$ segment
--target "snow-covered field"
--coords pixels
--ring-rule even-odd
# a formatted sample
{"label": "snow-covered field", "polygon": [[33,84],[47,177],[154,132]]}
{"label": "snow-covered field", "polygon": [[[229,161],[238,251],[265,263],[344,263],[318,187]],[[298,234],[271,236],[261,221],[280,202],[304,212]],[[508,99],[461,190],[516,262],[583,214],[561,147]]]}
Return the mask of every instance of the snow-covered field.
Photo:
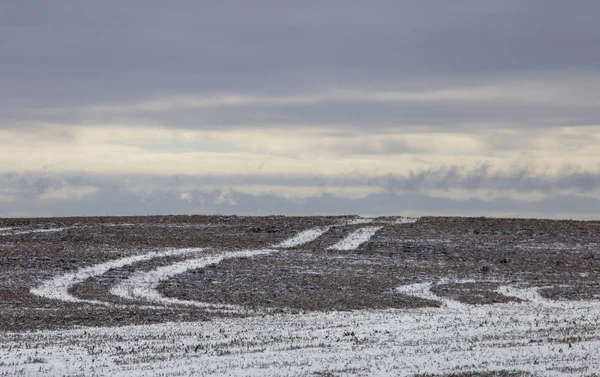
{"label": "snow-covered field", "polygon": [[[277,313],[269,308],[254,309],[165,296],[159,289],[160,283],[189,271],[219,265],[222,261],[273,255],[317,241],[338,224],[302,229],[290,237],[259,249],[221,251],[201,248],[176,248],[113,259],[52,276],[31,288],[30,294],[44,299],[82,305],[101,311],[124,306],[152,308],[176,308],[194,306],[215,312],[244,314],[240,318],[220,317],[197,321],[173,321],[149,325],[141,324],[116,327],[79,327],[67,329],[0,333],[0,376],[27,375],[37,376],[82,375],[146,376],[231,375],[412,375],[422,373],[442,375],[458,372],[520,371],[542,376],[591,376],[600,370],[600,301],[594,299],[580,300],[554,300],[543,297],[539,291],[545,287],[509,279],[445,278],[418,279],[414,282],[399,285],[389,293],[438,303],[439,307],[340,311],[306,311]],[[152,268],[135,271],[122,279],[110,289],[109,294],[120,299],[119,303],[74,296],[73,288],[91,278],[98,278],[112,270],[147,263],[167,257],[176,257],[181,259]],[[408,226],[413,220],[353,219],[342,224],[356,227],[324,249],[340,252],[358,251],[389,224]],[[504,302],[472,305],[437,293],[436,288],[452,285],[459,286],[492,284],[494,293],[506,298]]]}
{"label": "snow-covered field", "polygon": [[458,371],[475,371],[516,370],[533,372],[543,376],[585,375],[600,370],[600,305],[596,302],[555,303],[534,300],[526,302],[483,306],[452,305],[434,309],[388,310],[255,316],[241,319],[219,319],[203,322],[129,326],[116,328],[88,328],[65,331],[48,331],[20,334],[2,334],[0,349],[0,375],[12,376],[18,372],[25,375],[112,375],[127,376],[157,374],[168,376],[207,375],[309,375],[319,372],[366,375],[409,375],[426,372],[443,374]]}

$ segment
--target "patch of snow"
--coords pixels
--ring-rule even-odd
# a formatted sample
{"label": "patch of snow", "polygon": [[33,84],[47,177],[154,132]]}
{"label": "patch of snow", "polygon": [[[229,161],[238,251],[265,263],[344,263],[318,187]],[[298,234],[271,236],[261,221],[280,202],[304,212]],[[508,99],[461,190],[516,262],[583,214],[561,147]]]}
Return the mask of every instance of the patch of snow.
{"label": "patch of snow", "polygon": [[356,225],[372,223],[376,220],[373,218],[368,218],[358,217],[360,218],[356,218],[347,220],[344,220],[340,223],[343,225]]}
{"label": "patch of snow", "polygon": [[199,252],[203,250],[198,248],[187,248],[183,249],[178,249],[161,252],[153,252],[146,254],[127,257],[106,262],[80,269],[75,272],[57,276],[44,282],[39,286],[31,289],[30,292],[36,296],[63,301],[105,305],[111,305],[101,301],[81,299],[73,296],[69,293],[69,289],[76,284],[81,283],[90,278],[101,275],[112,269],[122,267],[140,262],[162,257],[185,255]]}
{"label": "patch of snow", "polygon": [[278,244],[273,246],[273,248],[290,248],[299,246],[313,241],[328,231],[332,227],[318,227],[303,231],[292,237]]}
{"label": "patch of snow", "polygon": [[[23,231],[22,233],[28,232],[35,233],[44,233],[55,232],[59,232],[70,228],[67,227],[63,227],[61,228],[56,228],[42,229],[38,229],[30,231]],[[19,232],[18,234],[20,234]]]}
{"label": "patch of snow", "polygon": [[393,223],[400,224],[405,224],[414,223],[418,221],[418,218],[415,218],[408,217],[404,218],[399,218],[393,221]]}
{"label": "patch of snow", "polygon": [[337,250],[341,251],[354,250],[358,248],[362,244],[370,240],[373,235],[383,227],[364,227],[366,228],[361,228],[355,231],[350,234],[345,238],[341,240],[332,246],[327,249],[329,250]]}
{"label": "patch of snow", "polygon": [[200,223],[202,224],[190,223],[174,223],[170,224],[166,223],[164,224],[151,224],[148,226],[155,227],[169,228],[192,229],[203,229],[214,228],[229,227],[232,225],[222,224],[215,224],[207,223],[209,224]]}
{"label": "patch of snow", "polygon": [[12,231],[6,231],[0,235],[18,235],[36,233],[44,233],[59,232],[70,228],[68,227],[64,227],[60,228],[38,229],[23,230],[19,231],[17,230],[13,230],[17,228],[12,228]]}
{"label": "patch of snow", "polygon": [[414,217],[399,217],[391,220],[387,219],[374,218],[368,217],[361,217],[357,218],[342,220],[339,224],[346,225],[356,225],[376,223],[391,224],[403,224],[414,223],[420,218]]}

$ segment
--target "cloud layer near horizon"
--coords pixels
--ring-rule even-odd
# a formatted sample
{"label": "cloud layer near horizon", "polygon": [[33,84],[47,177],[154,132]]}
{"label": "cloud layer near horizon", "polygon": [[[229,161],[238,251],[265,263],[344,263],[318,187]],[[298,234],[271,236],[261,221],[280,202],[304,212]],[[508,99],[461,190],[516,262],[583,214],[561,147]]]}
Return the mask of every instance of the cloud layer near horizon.
{"label": "cloud layer near horizon", "polygon": [[226,1],[171,4],[160,2],[20,2],[0,4],[0,146],[0,216],[186,213],[287,214],[336,213],[388,214],[405,210],[411,213],[599,218],[600,158],[600,53],[596,47],[600,30],[595,16],[600,9],[598,2],[464,0],[459,2],[419,1],[240,2]]}

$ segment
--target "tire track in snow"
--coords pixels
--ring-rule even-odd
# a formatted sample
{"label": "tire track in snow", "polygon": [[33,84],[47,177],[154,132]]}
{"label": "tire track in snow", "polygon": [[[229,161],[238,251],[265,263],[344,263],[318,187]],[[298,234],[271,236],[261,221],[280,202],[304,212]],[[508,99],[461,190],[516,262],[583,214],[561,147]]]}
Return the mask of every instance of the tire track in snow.
{"label": "tire track in snow", "polygon": [[244,311],[243,307],[235,305],[223,305],[166,297],[157,290],[160,283],[187,271],[206,267],[210,265],[215,265],[226,259],[249,257],[260,255],[266,255],[278,252],[277,248],[289,248],[312,242],[330,229],[330,227],[318,227],[303,231],[288,239],[275,245],[271,248],[230,252],[187,260],[167,266],[160,267],[154,270],[136,273],[110,290],[110,294],[129,300],[143,300],[162,305],[176,305],[193,306],[206,309],[215,309],[229,311]]}
{"label": "tire track in snow", "polygon": [[[129,300],[143,300],[164,305],[181,305],[228,310],[240,310],[240,306],[220,305],[165,297],[156,289],[161,282],[186,271],[220,263],[222,260],[234,258],[249,257],[274,253],[281,249],[296,247],[314,241],[328,231],[332,227],[318,227],[305,230],[286,240],[265,249],[239,251],[224,253],[188,260],[148,271],[136,273],[110,290],[111,294]],[[108,302],[77,298],[69,293],[70,288],[90,278],[102,275],[110,270],[161,257],[185,255],[201,251],[204,249],[192,248],[188,248],[161,252],[155,252],[113,260],[81,269],[73,273],[64,274],[53,278],[30,290],[33,295],[61,301],[102,305],[114,305]],[[367,241],[382,227],[367,227],[359,229],[328,249],[341,250],[354,250]]]}
{"label": "tire track in snow", "polygon": [[[505,285],[501,285],[494,291],[505,296],[520,299],[522,302],[497,303],[492,305],[525,305],[550,308],[567,307],[571,304],[567,302],[555,301],[543,298],[538,290],[545,287],[527,287],[523,288],[519,287]],[[399,286],[395,290],[396,293],[420,298],[428,300],[441,302],[441,307],[456,310],[467,310],[481,305],[471,305],[462,303],[458,301],[437,295],[431,290],[435,284],[431,282],[423,282]],[[473,279],[452,281],[448,279],[440,279],[435,285],[441,285],[451,283],[458,284],[475,283]]]}
{"label": "tire track in snow", "polygon": [[168,305],[180,305],[236,311],[241,311],[244,307],[233,305],[222,305],[189,300],[185,300],[163,296],[158,290],[158,285],[162,282],[187,271],[206,267],[211,265],[215,265],[226,259],[249,257],[271,254],[277,251],[273,249],[263,249],[261,250],[250,250],[231,252],[194,259],[187,260],[170,265],[157,268],[153,270],[135,273],[129,278],[110,290],[110,294],[129,300],[144,300],[155,304]]}
{"label": "tire track in snow", "polygon": [[344,251],[355,250],[362,244],[370,240],[373,235],[383,227],[378,226],[376,227],[367,227],[361,228],[353,232],[346,237],[327,249],[328,250],[333,250]]}
{"label": "tire track in snow", "polygon": [[290,248],[299,246],[313,241],[328,231],[332,227],[318,227],[303,231],[299,233],[293,237],[271,247],[274,248]]}
{"label": "tire track in snow", "polygon": [[111,305],[110,303],[94,300],[81,299],[73,296],[69,293],[69,289],[76,284],[81,283],[90,278],[102,275],[112,269],[118,268],[144,261],[163,257],[185,255],[199,252],[203,250],[199,248],[186,248],[166,251],[162,252],[153,252],[146,254],[127,257],[106,262],[80,269],[73,273],[69,273],[57,276],[44,282],[37,287],[31,289],[30,293],[37,296],[61,301],[105,305]]}

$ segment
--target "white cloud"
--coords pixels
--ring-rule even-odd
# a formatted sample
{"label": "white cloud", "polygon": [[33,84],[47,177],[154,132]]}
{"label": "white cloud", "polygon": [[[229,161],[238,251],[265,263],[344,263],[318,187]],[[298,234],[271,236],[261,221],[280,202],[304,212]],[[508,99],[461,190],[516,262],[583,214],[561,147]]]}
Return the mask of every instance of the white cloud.
{"label": "white cloud", "polygon": [[40,195],[40,199],[51,200],[66,200],[64,201],[80,200],[90,195],[96,194],[99,190],[97,187],[91,186],[64,186],[57,189],[52,189]]}
{"label": "white cloud", "polygon": [[[172,175],[180,174],[193,175],[267,174],[327,176],[345,174],[377,175],[388,174],[403,174],[410,171],[445,165],[473,166],[485,162],[500,168],[508,168],[518,161],[525,161],[554,170],[566,165],[576,166],[585,170],[596,170],[600,165],[600,126],[574,127],[560,127],[536,130],[498,127],[491,131],[486,128],[480,131],[470,128],[449,132],[428,130],[419,132],[413,130],[375,129],[371,132],[357,129],[349,129],[341,133],[313,127],[224,129],[220,130],[176,130],[154,126],[144,127],[128,127],[124,125],[53,126],[45,125],[46,134],[73,135],[67,141],[39,136],[34,132],[4,131],[0,136],[0,172],[39,172],[49,168],[48,173],[145,174]],[[162,141],[168,144],[168,149],[155,148]],[[209,148],[213,142],[216,147],[226,144],[230,147]]]}
{"label": "white cloud", "polygon": [[221,192],[219,196],[216,198],[215,203],[218,204],[226,204],[234,206],[238,204],[238,202],[235,198],[233,194],[230,192]]}
{"label": "white cloud", "polygon": [[388,83],[385,88],[346,87],[317,88],[307,92],[262,94],[235,92],[221,92],[195,95],[191,94],[167,95],[145,100],[109,105],[86,106],[75,109],[45,108],[38,111],[49,113],[72,112],[82,112],[89,115],[97,114],[113,114],[165,112],[189,109],[259,106],[271,107],[284,106],[303,106],[327,103],[382,103],[397,104],[424,103],[500,104],[536,105],[557,106],[600,106],[600,74],[564,74],[554,72],[535,77],[519,78],[459,85],[445,85],[432,89],[418,88],[415,84],[395,83]]}

